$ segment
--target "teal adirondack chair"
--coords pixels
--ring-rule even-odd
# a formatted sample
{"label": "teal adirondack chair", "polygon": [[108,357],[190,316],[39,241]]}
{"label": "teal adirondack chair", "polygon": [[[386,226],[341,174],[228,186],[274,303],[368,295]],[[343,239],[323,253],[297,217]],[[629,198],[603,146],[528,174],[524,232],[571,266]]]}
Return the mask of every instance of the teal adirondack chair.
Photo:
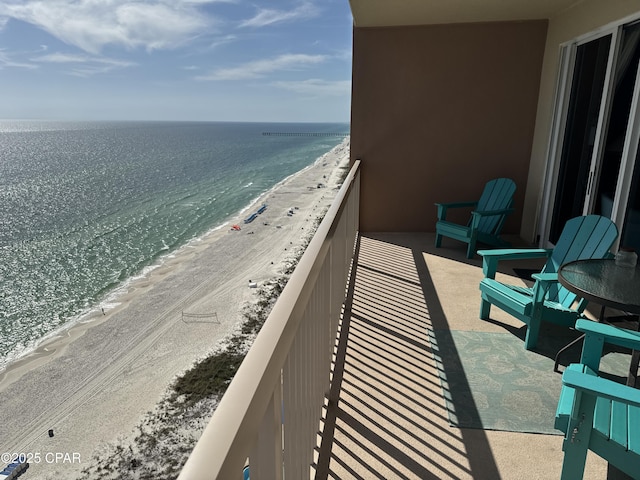
{"label": "teal adirondack chair", "polygon": [[[536,346],[542,320],[572,328],[585,309],[588,302],[572,293],[559,284],[557,278],[557,271],[562,264],[581,259],[604,258],[609,255],[609,250],[617,238],[618,233],[616,225],[608,218],[596,215],[588,215],[570,219],[566,224],[554,249],[502,249],[477,251],[483,258],[483,272],[485,277],[480,283],[481,296],[480,319],[489,319],[491,305],[494,305],[528,325],[525,341],[525,347],[528,351]],[[529,287],[505,284],[495,280],[498,262],[502,260],[519,260],[533,258],[547,258],[547,262],[540,273],[532,275],[535,280],[533,287]]]}
{"label": "teal adirondack chair", "polygon": [[[499,237],[507,215],[512,213],[513,196],[516,187],[512,179],[500,178],[489,181],[485,186],[479,201],[448,203],[436,203],[437,209],[437,217],[435,246],[440,248],[443,235],[463,242],[468,243],[467,258],[472,258],[475,253],[477,242],[498,247],[508,247],[510,244]],[[475,208],[467,225],[460,225],[446,220],[448,210],[455,208],[471,208]]]}
{"label": "teal adirondack chair", "polygon": [[583,478],[587,451],[591,450],[621,471],[635,479],[640,479],[640,390],[598,376],[599,364],[604,344],[608,343],[636,350],[640,349],[640,333],[586,320],[577,320],[576,329],[585,333],[585,337],[580,364],[570,364],[562,375],[562,387],[556,412],[555,427],[566,434],[563,443],[564,459],[562,469],[561,480],[574,480]]}

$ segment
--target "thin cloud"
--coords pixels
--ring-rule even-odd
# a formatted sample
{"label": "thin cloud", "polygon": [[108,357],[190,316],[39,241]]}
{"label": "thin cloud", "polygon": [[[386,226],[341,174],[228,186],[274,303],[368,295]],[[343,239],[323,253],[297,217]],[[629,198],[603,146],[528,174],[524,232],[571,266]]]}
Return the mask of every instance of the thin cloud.
{"label": "thin cloud", "polygon": [[222,0],[157,0],[153,1],[115,0],[15,0],[0,3],[0,19],[11,18],[32,24],[46,31],[67,44],[75,46],[89,53],[96,54],[109,45],[121,46],[131,49],[140,48],[148,50],[170,49],[183,44],[202,34],[207,33],[216,25],[215,20],[204,13],[201,7]]}
{"label": "thin cloud", "polygon": [[32,58],[34,59],[32,60],[38,62],[53,63],[86,63],[90,58],[84,55],[72,54],[58,53],[55,53]]}
{"label": "thin cloud", "polygon": [[75,67],[66,73],[70,75],[77,76],[85,78],[100,74],[108,73],[114,70],[129,67],[136,64],[132,62],[102,57],[96,57],[80,54],[71,54],[58,52],[32,58],[32,61],[38,63],[61,64],[81,64],[81,67]]}
{"label": "thin cloud", "polygon": [[[227,3],[234,4],[239,3],[239,0],[181,0],[179,3],[181,3],[185,5],[203,5],[217,3]],[[173,3],[177,3],[179,2],[173,2]],[[171,3],[171,2],[167,2],[167,3]]]}
{"label": "thin cloud", "polygon": [[37,64],[31,63],[20,62],[13,59],[10,54],[3,50],[0,50],[0,70],[6,68],[13,68],[34,69],[38,68]]}
{"label": "thin cloud", "polygon": [[209,47],[210,49],[214,49],[227,44],[237,41],[238,37],[235,35],[226,35],[224,36],[216,39],[210,43]]}
{"label": "thin cloud", "polygon": [[292,22],[297,20],[313,18],[319,14],[319,10],[316,6],[309,2],[304,2],[296,8],[288,10],[260,9],[254,17],[241,23],[239,27],[259,27],[288,22]]}
{"label": "thin cloud", "polygon": [[270,73],[283,70],[296,70],[324,62],[328,58],[324,55],[288,54],[269,59],[261,60],[247,63],[236,67],[216,70],[207,75],[196,77],[197,80],[213,80],[217,81],[226,80],[236,80],[258,78],[262,77]]}
{"label": "thin cloud", "polygon": [[280,81],[271,83],[273,86],[306,95],[319,96],[338,96],[347,95],[350,93],[351,85],[351,81],[330,81],[319,79],[309,79],[302,81]]}
{"label": "thin cloud", "polygon": [[67,72],[70,75],[84,78],[88,78],[97,75],[105,74],[110,72],[119,67],[116,65],[105,64],[107,65],[87,65],[80,68],[74,68]]}

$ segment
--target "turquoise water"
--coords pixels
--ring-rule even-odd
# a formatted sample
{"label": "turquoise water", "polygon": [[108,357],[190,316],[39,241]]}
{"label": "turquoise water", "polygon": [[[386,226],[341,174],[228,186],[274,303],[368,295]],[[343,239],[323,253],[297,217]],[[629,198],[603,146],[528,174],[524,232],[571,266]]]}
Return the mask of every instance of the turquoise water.
{"label": "turquoise water", "polygon": [[304,168],[343,140],[338,136],[315,136],[263,135],[263,132],[321,132],[348,133],[348,124],[304,124],[123,122],[91,123],[17,121],[0,121],[0,351],[0,370],[10,361],[32,348],[39,339],[96,308],[117,288],[187,242],[222,224],[284,178]]}

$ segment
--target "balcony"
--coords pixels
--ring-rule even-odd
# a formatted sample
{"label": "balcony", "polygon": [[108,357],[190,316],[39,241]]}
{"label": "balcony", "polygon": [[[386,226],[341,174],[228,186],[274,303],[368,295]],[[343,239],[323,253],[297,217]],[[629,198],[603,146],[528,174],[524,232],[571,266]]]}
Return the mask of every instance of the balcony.
{"label": "balcony", "polygon": [[[314,478],[517,479],[558,478],[562,459],[560,432],[526,433],[527,428],[502,428],[500,408],[494,409],[493,429],[453,426],[487,414],[487,398],[478,393],[478,384],[494,382],[498,390],[501,377],[485,378],[468,369],[468,355],[458,338],[492,335],[513,345],[512,354],[554,364],[547,352],[525,352],[522,342],[524,326],[498,310],[492,311],[492,321],[478,320],[481,261],[465,259],[465,246],[452,241],[435,250],[433,234],[357,234],[360,175],[357,161],[336,199],[180,475],[180,479],[239,479],[244,466],[250,464],[251,479]],[[542,377],[547,389],[559,391],[560,375],[546,368],[520,380],[534,394]],[[606,478],[607,463],[589,456],[585,478]],[[526,396],[516,389],[509,399],[536,411],[536,395]],[[510,268],[498,273],[513,282],[522,281]],[[488,344],[478,355],[490,358],[493,347]],[[497,371],[511,368],[511,363],[497,366]],[[552,426],[554,418],[541,419]]]}

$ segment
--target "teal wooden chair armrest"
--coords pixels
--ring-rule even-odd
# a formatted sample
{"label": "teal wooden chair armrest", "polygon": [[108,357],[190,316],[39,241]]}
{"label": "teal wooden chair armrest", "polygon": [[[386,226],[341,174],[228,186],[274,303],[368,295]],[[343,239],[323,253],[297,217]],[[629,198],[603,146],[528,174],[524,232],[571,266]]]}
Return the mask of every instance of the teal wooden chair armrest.
{"label": "teal wooden chair armrest", "polygon": [[478,205],[478,201],[472,201],[470,202],[460,202],[438,203],[434,203],[437,207],[437,216],[438,220],[446,220],[447,209],[460,208],[465,208],[474,207]]}
{"label": "teal wooden chair armrest", "polygon": [[640,350],[640,332],[624,329],[607,324],[587,320],[583,319],[579,319],[576,323],[575,328],[579,331],[585,333],[585,337],[582,354],[580,362],[595,371],[599,370],[599,363],[602,356],[604,344],[607,343],[635,350]]}
{"label": "teal wooden chair armrest", "polygon": [[470,213],[474,216],[481,216],[479,217],[488,216],[496,216],[501,215],[510,214],[514,212],[514,208],[507,208],[503,209],[494,210],[478,211],[474,211]]}
{"label": "teal wooden chair armrest", "polygon": [[533,308],[534,312],[538,305],[543,306],[547,292],[551,286],[558,283],[558,275],[555,273],[538,273],[531,276],[535,281],[534,285],[532,289],[533,293],[533,300],[534,304]]}
{"label": "teal wooden chair armrest", "polygon": [[490,250],[478,250],[478,255],[481,255],[485,257],[499,257],[498,260],[520,260],[524,258],[541,258],[548,257],[553,250],[546,248],[494,248]]}
{"label": "teal wooden chair armrest", "polygon": [[494,279],[497,269],[499,261],[508,260],[510,261],[519,260],[541,258],[548,258],[553,251],[549,249],[530,249],[506,249],[478,250],[477,253],[483,257],[483,273],[486,278]]}
{"label": "teal wooden chair armrest", "polygon": [[478,201],[470,201],[466,202],[439,202],[434,204],[437,206],[442,206],[447,208],[468,207],[476,206],[478,203]]}
{"label": "teal wooden chair armrest", "polygon": [[435,203],[436,206],[442,206],[446,208],[472,207],[478,205],[478,201],[468,201],[466,202],[444,202]]}
{"label": "teal wooden chair armrest", "polygon": [[540,273],[532,274],[531,277],[535,280],[545,283],[557,283],[558,281],[558,274],[554,272],[552,273]]}
{"label": "teal wooden chair armrest", "polygon": [[510,248],[506,249],[478,250],[478,254],[488,258],[491,257],[495,257],[499,260],[515,260],[533,258],[544,258],[549,256],[552,251],[551,249],[533,248]]}
{"label": "teal wooden chair armrest", "polygon": [[540,273],[531,275],[535,282],[531,290],[534,304],[533,311],[539,305],[543,306],[547,292],[551,286],[558,283],[558,275],[555,273]]}
{"label": "teal wooden chair armrest", "polygon": [[599,397],[637,407],[640,407],[640,390],[604,378],[573,370],[567,369],[562,376],[562,385]]}

